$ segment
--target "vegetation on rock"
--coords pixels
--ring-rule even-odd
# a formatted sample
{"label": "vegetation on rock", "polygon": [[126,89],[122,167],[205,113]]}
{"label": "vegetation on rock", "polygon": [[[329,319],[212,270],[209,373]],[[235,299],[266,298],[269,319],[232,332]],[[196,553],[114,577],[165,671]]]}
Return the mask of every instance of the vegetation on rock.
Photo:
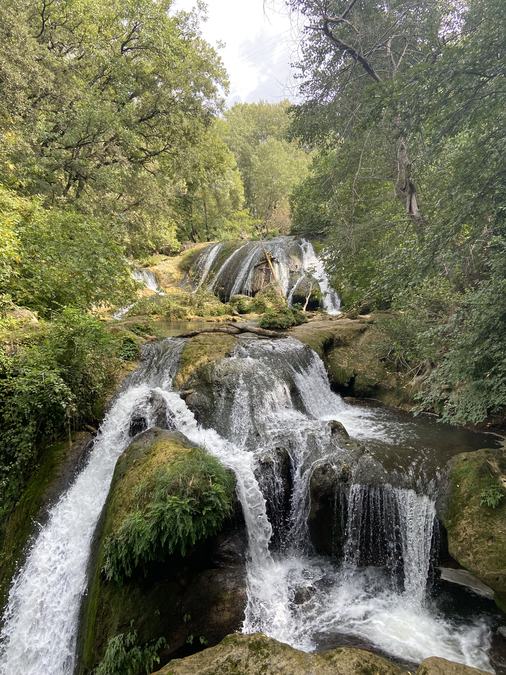
{"label": "vegetation on rock", "polygon": [[506,483],[506,459],[504,449],[479,451],[457,455],[449,462],[449,492],[442,516],[448,535],[448,545],[450,553],[457,561],[495,591],[498,602],[503,608],[506,602],[506,572],[504,564],[506,557]]}
{"label": "vegetation on rock", "polygon": [[107,579],[121,583],[151,562],[177,555],[185,556],[197,543],[217,533],[225,520],[231,514],[234,491],[234,480],[219,462],[200,448],[194,447],[181,435],[152,429],[133,442],[118,463],[113,488],[107,509],[102,569]]}

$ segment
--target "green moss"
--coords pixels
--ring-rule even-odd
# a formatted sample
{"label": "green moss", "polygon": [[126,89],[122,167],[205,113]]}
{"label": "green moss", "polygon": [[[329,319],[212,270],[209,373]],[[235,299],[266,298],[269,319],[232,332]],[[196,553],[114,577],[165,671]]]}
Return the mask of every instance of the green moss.
{"label": "green moss", "polygon": [[121,478],[114,491],[108,506],[108,523],[104,548],[103,571],[107,579],[119,582],[131,577],[140,567],[156,560],[162,560],[177,552],[183,556],[198,542],[216,533],[231,510],[234,491],[234,482],[231,476],[217,460],[198,447],[189,447],[184,439],[178,440],[174,434],[162,434],[146,448],[143,440],[133,443],[124,462],[128,467],[120,465],[118,474]]}
{"label": "green moss", "polygon": [[252,302],[251,311],[262,313],[272,310],[282,311],[287,308],[287,303],[285,297],[281,294],[278,284],[271,283],[256,294]]}
{"label": "green moss", "polygon": [[234,336],[225,334],[209,334],[203,333],[187,341],[181,355],[179,370],[175,378],[175,386],[180,389],[185,387],[194,375],[208,365],[218,361],[231,353],[237,344],[237,340]]}
{"label": "green moss", "polygon": [[506,500],[501,500],[494,509],[481,502],[483,493],[491,489],[504,490],[506,467],[506,453],[504,449],[493,450],[483,449],[475,452],[459,454],[451,460],[449,471],[449,492],[448,505],[443,520],[448,532],[449,551],[456,560],[502,596],[506,595],[506,570],[504,564],[506,557]]}
{"label": "green moss", "polygon": [[[80,673],[87,673],[103,658],[110,638],[136,630],[138,643],[142,645],[174,632],[183,622],[180,605],[181,590],[177,573],[157,575],[157,567],[178,569],[178,557],[171,556],[171,550],[181,549],[181,533],[184,538],[185,550],[200,538],[215,532],[230,512],[234,497],[234,481],[230,474],[213,458],[191,444],[182,434],[153,429],[136,438],[118,461],[106,507],[98,529],[99,535],[94,547],[90,585],[82,613],[80,644]],[[181,525],[173,522],[176,511],[170,514],[170,505],[174,496],[187,500],[190,505],[190,516],[196,519],[188,537],[176,529]],[[116,572],[110,575],[122,582],[110,581],[100,572],[104,568]],[[134,529],[141,523],[140,530],[131,538],[132,515]],[[188,511],[183,517],[188,524]]]}
{"label": "green moss", "polygon": [[307,322],[307,318],[304,313],[297,309],[285,307],[285,308],[279,310],[273,309],[266,311],[260,321],[260,325],[262,328],[273,329],[287,329]]}
{"label": "green moss", "polygon": [[159,663],[158,651],[166,645],[166,639],[162,638],[145,645],[139,645],[137,631],[131,631],[128,633],[122,633],[112,638],[108,641],[107,648],[103,659],[95,672],[95,675],[136,675],[147,674],[152,672],[154,666]]}

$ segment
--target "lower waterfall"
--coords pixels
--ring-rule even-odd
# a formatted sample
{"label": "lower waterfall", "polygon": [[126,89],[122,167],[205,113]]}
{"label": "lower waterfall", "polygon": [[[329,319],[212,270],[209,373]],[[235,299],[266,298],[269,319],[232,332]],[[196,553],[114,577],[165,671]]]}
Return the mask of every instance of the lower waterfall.
{"label": "lower waterfall", "polygon": [[186,403],[171,386],[185,340],[171,339],[147,347],[142,365],[115,400],[100,429],[85,467],[51,510],[47,522],[40,529],[11,588],[0,639],[0,674],[8,675],[73,675],[80,604],[86,589],[86,571],[93,534],[108,491],[116,461],[130,441],[131,421],[141,415],[148,426],[160,425],[160,400],[165,405],[165,427],[179,430],[234,471],[248,535],[247,594],[243,632],[260,631],[300,649],[315,650],[346,643],[369,646],[414,664],[429,656],[440,656],[489,671],[490,626],[482,619],[460,624],[443,617],[427,594],[435,539],[435,507],[433,497],[406,487],[370,486],[352,475],[336,499],[336,515],[343,540],[336,558],[316,556],[310,544],[307,523],[310,506],[309,485],[314,468],[327,460],[354,466],[358,453],[333,432],[328,420],[341,420],[352,437],[364,443],[389,441],[389,425],[372,409],[349,405],[331,391],[323,364],[313,351],[293,339],[265,340],[242,338],[232,355],[215,364],[214,404],[210,421],[200,425]]}

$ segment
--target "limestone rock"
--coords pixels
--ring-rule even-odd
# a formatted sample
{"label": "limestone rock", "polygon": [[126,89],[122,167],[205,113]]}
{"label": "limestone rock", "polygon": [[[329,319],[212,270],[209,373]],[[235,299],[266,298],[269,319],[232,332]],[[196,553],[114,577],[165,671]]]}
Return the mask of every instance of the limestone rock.
{"label": "limestone rock", "polygon": [[506,496],[494,507],[482,503],[483,497],[489,490],[497,490],[497,494],[503,493],[506,479],[506,451],[501,448],[496,450],[486,449],[457,455],[451,459],[448,465],[448,490],[445,501],[440,505],[440,515],[447,530],[449,552],[462,566],[495,591],[498,604],[506,603]]}
{"label": "limestone rock", "polygon": [[237,634],[227,636],[219,645],[189,657],[172,661],[160,671],[158,675],[231,675],[315,675],[403,675],[405,671],[381,657],[361,649],[349,648],[339,648],[320,654],[309,654],[292,648],[262,634],[246,635]]}
{"label": "limestone rock", "polygon": [[416,671],[416,675],[485,675],[485,671],[480,670],[475,668],[449,661],[443,658],[435,657],[430,657],[422,662]]}

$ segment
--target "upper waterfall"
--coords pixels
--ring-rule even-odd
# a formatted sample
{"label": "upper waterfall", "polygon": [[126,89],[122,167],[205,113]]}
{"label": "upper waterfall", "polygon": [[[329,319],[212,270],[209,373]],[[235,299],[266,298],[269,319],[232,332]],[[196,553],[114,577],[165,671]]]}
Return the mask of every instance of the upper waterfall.
{"label": "upper waterfall", "polygon": [[231,247],[229,243],[222,242],[211,244],[204,249],[196,261],[193,272],[197,290],[205,284],[223,300],[227,301],[236,294],[253,296],[270,282],[276,284],[288,301],[289,305],[297,301],[301,301],[315,293],[319,296],[320,305],[329,314],[334,315],[340,312],[340,300],[336,292],[332,287],[322,259],[316,255],[313,245],[309,241],[286,236],[267,240],[238,243]]}

